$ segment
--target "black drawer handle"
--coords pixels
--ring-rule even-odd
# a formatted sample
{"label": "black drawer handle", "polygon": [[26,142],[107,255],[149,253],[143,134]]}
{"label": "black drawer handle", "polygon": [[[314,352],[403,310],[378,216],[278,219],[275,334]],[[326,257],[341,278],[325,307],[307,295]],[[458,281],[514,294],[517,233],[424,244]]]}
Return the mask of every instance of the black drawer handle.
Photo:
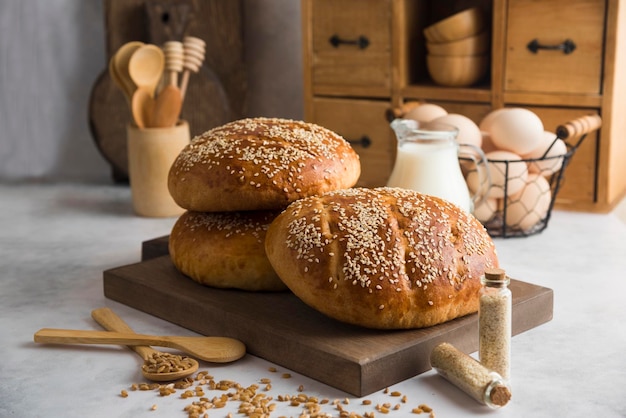
{"label": "black drawer handle", "polygon": [[360,49],[364,49],[368,47],[370,43],[369,39],[361,34],[357,39],[351,40],[343,39],[339,37],[339,36],[335,34],[329,40],[331,45],[336,48],[342,44],[347,45],[357,45]]}
{"label": "black drawer handle", "polygon": [[371,144],[371,140],[368,136],[364,135],[359,139],[346,139],[347,142],[354,146],[360,146],[363,148],[367,148],[372,145]]}
{"label": "black drawer handle", "polygon": [[527,47],[532,53],[537,53],[539,49],[550,50],[561,50],[565,54],[569,54],[573,52],[576,48],[576,44],[570,39],[566,39],[563,43],[556,45],[544,45],[540,44],[538,40],[535,39],[528,43]]}

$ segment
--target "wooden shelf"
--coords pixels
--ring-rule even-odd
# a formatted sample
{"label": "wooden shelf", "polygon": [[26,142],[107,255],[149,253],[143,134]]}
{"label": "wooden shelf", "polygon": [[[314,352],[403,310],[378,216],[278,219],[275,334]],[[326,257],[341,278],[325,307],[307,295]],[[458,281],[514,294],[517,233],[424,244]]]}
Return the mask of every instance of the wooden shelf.
{"label": "wooden shelf", "polygon": [[504,103],[513,103],[523,105],[537,105],[550,106],[573,107],[591,107],[598,108],[602,106],[603,97],[599,95],[565,94],[551,94],[516,92],[507,92],[503,93]]}
{"label": "wooden shelf", "polygon": [[465,88],[445,87],[439,86],[432,84],[420,84],[418,85],[409,85],[401,89],[401,94],[405,101],[412,100],[435,100],[486,103],[489,104],[492,100],[492,90],[488,87],[469,87]]}
{"label": "wooden shelf", "polygon": [[[368,173],[367,183],[384,184],[389,174],[376,159],[393,162],[395,139],[384,116],[360,111],[359,98],[365,101],[376,100],[380,105],[369,103],[368,110],[399,109],[406,101],[423,101],[441,104],[451,113],[462,113],[477,122],[492,110],[504,107],[525,107],[537,113],[547,130],[589,113],[599,113],[603,121],[602,128],[589,135],[567,168],[565,184],[560,190],[556,206],[561,209],[607,212],[626,195],[626,165],[622,161],[626,153],[626,95],[616,93],[626,91],[626,45],[623,34],[626,23],[626,0],[554,0],[546,3],[529,0],[466,0],[462,2],[433,2],[426,0],[302,0],[305,119],[323,125],[340,127],[347,126],[354,130],[359,127],[378,144],[379,156],[371,150],[362,149],[362,169]],[[457,88],[438,86],[431,81],[425,63],[426,50],[423,29],[438,20],[470,7],[481,7],[491,24],[490,73],[485,83],[476,86]],[[346,39],[368,38],[372,47],[360,48],[354,46],[328,47],[328,38],[336,32]],[[554,46],[571,39],[577,47],[568,53],[558,49],[540,49],[533,52],[527,47],[533,39],[543,46]],[[323,111],[315,106],[333,107],[333,112]],[[389,147],[380,142],[389,141]]]}

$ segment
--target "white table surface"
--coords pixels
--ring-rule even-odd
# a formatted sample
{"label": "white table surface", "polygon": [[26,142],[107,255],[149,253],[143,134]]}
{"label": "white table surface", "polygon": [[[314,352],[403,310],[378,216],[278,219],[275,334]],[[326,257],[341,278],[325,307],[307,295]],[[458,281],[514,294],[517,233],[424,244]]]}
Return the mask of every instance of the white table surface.
{"label": "white table surface", "polygon": [[[153,391],[130,391],[126,399],[119,392],[142,380],[140,372],[141,359],[129,349],[113,346],[41,345],[33,343],[33,333],[41,328],[101,329],[89,316],[92,309],[108,305],[140,333],[195,335],[190,331],[108,299],[103,296],[102,272],[106,269],[139,261],[141,241],[168,234],[176,218],[158,219],[139,218],[132,213],[128,187],[109,185],[26,185],[0,185],[0,328],[2,335],[0,370],[0,417],[187,417],[182,409],[194,399],[182,399],[179,393],[163,398]],[[291,371],[250,355],[229,365],[200,364],[217,380],[226,379],[248,386],[270,377],[273,386],[270,391],[258,390],[277,404],[271,417],[299,417],[303,409],[278,400],[279,395],[297,395],[301,385],[305,394],[323,399],[340,400],[344,410],[362,413],[374,411],[376,417],[411,417],[411,409],[423,403],[431,406],[438,418],[496,414],[502,417],[626,417],[626,246],[626,217],[618,216],[619,210],[607,215],[555,211],[546,231],[533,237],[495,240],[501,263],[511,277],[554,289],[554,320],[512,338],[512,402],[495,412],[477,403],[431,371],[389,387],[407,396],[406,404],[382,390],[364,398],[373,402],[365,407],[360,399],[293,372],[289,380],[281,375]],[[230,401],[226,408],[210,410],[208,417],[244,416],[236,413],[240,402]],[[375,411],[375,405],[388,402],[401,408],[384,414]],[[330,403],[322,410],[338,417],[337,411]],[[206,389],[205,393],[210,399],[223,393]],[[274,365],[278,373],[268,370]]]}

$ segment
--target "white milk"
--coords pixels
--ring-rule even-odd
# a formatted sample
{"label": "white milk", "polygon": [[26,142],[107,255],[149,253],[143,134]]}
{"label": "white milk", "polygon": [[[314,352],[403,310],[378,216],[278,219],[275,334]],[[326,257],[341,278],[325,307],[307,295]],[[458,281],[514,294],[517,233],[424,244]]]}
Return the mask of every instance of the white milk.
{"label": "white milk", "polygon": [[431,142],[425,143],[405,142],[398,147],[397,156],[395,164],[387,185],[391,187],[399,187],[414,190],[424,194],[434,195],[456,204],[468,212],[472,210],[472,201],[460,168],[456,145],[452,142],[443,140],[440,144]]}

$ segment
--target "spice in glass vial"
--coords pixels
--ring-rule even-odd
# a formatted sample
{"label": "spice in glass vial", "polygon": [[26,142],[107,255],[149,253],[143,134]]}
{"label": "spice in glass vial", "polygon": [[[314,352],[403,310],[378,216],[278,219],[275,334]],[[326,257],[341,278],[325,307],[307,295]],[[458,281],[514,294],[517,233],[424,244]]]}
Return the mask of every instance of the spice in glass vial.
{"label": "spice in glass vial", "polygon": [[502,269],[492,268],[486,270],[481,280],[483,285],[480,292],[479,307],[479,362],[487,368],[496,372],[505,379],[510,380],[511,335],[512,331],[511,323],[512,319],[512,294],[508,287],[510,280]]}
{"label": "spice in glass vial", "polygon": [[511,398],[511,391],[507,382],[498,373],[488,369],[475,359],[464,353],[448,343],[441,343],[432,350],[430,359],[431,365],[439,374],[479,402],[495,409],[503,406],[507,404]]}

